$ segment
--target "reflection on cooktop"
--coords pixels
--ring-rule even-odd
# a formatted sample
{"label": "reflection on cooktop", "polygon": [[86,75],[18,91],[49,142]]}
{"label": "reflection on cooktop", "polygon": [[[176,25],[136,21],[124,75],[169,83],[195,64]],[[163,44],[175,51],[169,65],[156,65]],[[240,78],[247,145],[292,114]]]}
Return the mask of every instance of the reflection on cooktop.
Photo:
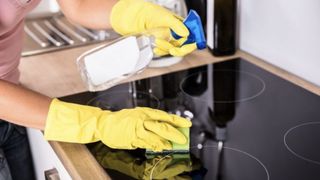
{"label": "reflection on cooktop", "polygon": [[91,99],[87,102],[87,105],[98,107],[105,110],[110,110],[115,111],[120,110],[126,108],[132,108],[140,106],[147,107],[155,108],[159,108],[160,104],[159,100],[154,96],[150,93],[138,92],[133,93],[127,90],[127,91],[105,92],[97,92],[97,96]]}
{"label": "reflection on cooktop", "polygon": [[102,109],[115,110],[140,106],[146,106],[156,108],[191,119],[193,125],[190,132],[191,144],[190,154],[176,154],[164,156],[146,157],[144,150],[113,150],[100,143],[86,145],[100,164],[113,179],[151,179],[169,179],[252,180],[262,180],[266,179],[279,180],[299,180],[303,179],[314,180],[320,180],[319,152],[320,148],[320,110],[320,97],[241,59],[232,60],[208,65],[118,85],[102,92],[86,92],[61,98],[67,101],[101,107]]}
{"label": "reflection on cooktop", "polygon": [[[201,179],[220,180],[224,179],[245,180],[269,180],[270,176],[266,166],[256,157],[246,152],[236,149],[228,147],[224,147],[220,153],[217,145],[208,145],[200,150],[196,147],[190,147],[190,154],[174,154],[174,153],[163,155],[146,155],[143,150],[121,150],[111,149],[101,143],[95,143],[93,144],[89,144],[88,146],[92,154],[113,179],[180,179]],[[210,161],[205,161],[205,159],[210,159]],[[223,156],[220,158],[217,156]]]}
{"label": "reflection on cooktop", "polygon": [[[214,70],[212,71],[204,71],[195,73],[188,76],[181,81],[180,86],[182,92],[191,97],[205,102],[224,103],[230,103],[246,101],[250,100],[262,94],[265,89],[265,83],[261,78],[256,75],[247,72],[231,70]],[[199,86],[204,87],[203,83],[213,83],[207,87],[204,92],[200,94]],[[226,92],[231,91],[231,90],[235,91],[231,94]],[[209,81],[204,77],[208,77],[211,79]],[[240,81],[243,84],[239,84]],[[217,88],[211,88],[217,86]],[[214,94],[213,96],[210,94]]]}

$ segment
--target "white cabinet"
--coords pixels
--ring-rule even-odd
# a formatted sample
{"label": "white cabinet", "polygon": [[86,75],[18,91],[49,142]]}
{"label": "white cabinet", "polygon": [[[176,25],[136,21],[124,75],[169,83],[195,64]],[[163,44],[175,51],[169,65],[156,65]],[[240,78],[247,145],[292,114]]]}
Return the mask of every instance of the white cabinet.
{"label": "white cabinet", "polygon": [[56,169],[59,175],[60,179],[61,180],[70,180],[72,179],[68,172],[66,170],[61,162],[51,147],[49,143],[45,140],[41,131],[35,129],[27,128],[27,131],[29,138],[32,153],[36,174],[37,180],[45,180],[44,172],[52,169]]}

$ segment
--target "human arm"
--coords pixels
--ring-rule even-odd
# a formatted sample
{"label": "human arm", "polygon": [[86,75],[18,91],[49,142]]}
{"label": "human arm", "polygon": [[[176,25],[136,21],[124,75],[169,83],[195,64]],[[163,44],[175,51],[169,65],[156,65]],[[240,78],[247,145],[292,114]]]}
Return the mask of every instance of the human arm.
{"label": "human arm", "polygon": [[117,0],[57,0],[58,3],[62,11],[70,21],[92,29],[107,29],[111,28],[110,20],[110,16],[113,6],[119,1]]}
{"label": "human arm", "polygon": [[50,104],[52,99],[48,97],[14,84],[7,82],[3,80],[0,80],[0,119],[4,119],[12,123],[34,128],[44,130],[45,126],[45,122]]}
{"label": "human arm", "polygon": [[182,144],[186,142],[185,137],[174,127],[191,127],[191,122],[175,115],[171,115],[159,110],[141,107],[132,109],[124,109],[120,111],[113,112],[109,111],[104,111],[99,108],[69,103],[53,99],[11,83],[0,80],[0,118],[15,124],[44,130],[46,140],[53,140],[66,142],[83,143],[88,143],[97,141],[101,141],[108,146],[115,148],[125,149],[146,148],[160,151],[164,149],[171,149],[172,147],[169,141],[176,142]]}

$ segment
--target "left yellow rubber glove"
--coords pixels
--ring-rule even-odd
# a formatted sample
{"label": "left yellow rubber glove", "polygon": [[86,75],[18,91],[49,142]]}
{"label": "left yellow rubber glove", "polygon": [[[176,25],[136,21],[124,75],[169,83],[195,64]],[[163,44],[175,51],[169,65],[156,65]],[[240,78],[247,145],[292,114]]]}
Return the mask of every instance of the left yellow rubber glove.
{"label": "left yellow rubber glove", "polygon": [[[111,25],[115,31],[122,35],[135,34],[140,33],[144,33],[148,32],[154,35],[156,39],[155,43],[156,47],[154,50],[155,55],[162,56],[168,54],[175,56],[183,56],[190,53],[198,48],[195,43],[185,45],[181,46],[186,40],[189,34],[188,30],[182,22],[182,18],[173,13],[166,9],[158,5],[142,0],[121,0],[115,4],[112,10],[111,15]],[[171,36],[170,29],[183,38],[176,40]]]}
{"label": "left yellow rubber glove", "polygon": [[133,109],[125,109],[116,112],[104,111],[99,108],[63,102],[56,99],[54,99],[51,103],[48,114],[45,130],[45,139],[50,140],[80,143],[88,143],[95,142],[100,140],[109,147],[119,149],[124,149],[149,148],[155,151],[161,151],[165,149],[173,149],[170,141],[182,144],[186,143],[186,137],[175,128],[178,127],[191,127],[191,122],[190,121],[175,115],[169,114],[163,111],[147,108],[138,107]]}

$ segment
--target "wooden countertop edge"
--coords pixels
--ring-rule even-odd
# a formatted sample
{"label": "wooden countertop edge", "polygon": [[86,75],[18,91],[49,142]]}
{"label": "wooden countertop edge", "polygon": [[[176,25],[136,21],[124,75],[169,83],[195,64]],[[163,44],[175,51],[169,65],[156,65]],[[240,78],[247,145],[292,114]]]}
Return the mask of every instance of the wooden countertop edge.
{"label": "wooden countertop edge", "polygon": [[[215,63],[223,61],[231,60],[232,59],[239,58],[240,56],[240,51],[237,51],[234,55],[230,56],[218,57],[214,57],[207,51],[209,50],[205,50],[202,52],[192,53],[192,54],[188,56],[183,60],[179,63],[171,66],[170,67],[160,68],[147,68],[144,73],[139,74],[132,77],[122,82],[127,82],[142,79],[148,77],[153,77],[158,76],[169,73],[175,72],[186,69],[191,68],[192,68],[208,64]],[[203,60],[199,61],[195,61],[194,58],[203,58]],[[210,58],[206,59],[207,56],[211,56]],[[149,72],[153,71],[152,72],[152,73]],[[148,74],[147,76],[145,75]]]}
{"label": "wooden countertop edge", "polygon": [[[163,68],[147,68],[144,73],[134,76],[126,81],[130,81],[145,78],[151,74],[151,77],[161,75],[169,72],[173,72],[188,68],[199,66],[206,64],[229,60],[231,59],[240,57],[276,75],[310,91],[320,96],[320,88],[317,86],[295,75],[266,62],[263,60],[247,53],[242,51],[238,51],[235,55],[231,56],[221,57],[212,57],[209,53],[197,52],[187,56],[186,60],[165,69]],[[53,148],[69,173],[73,179],[81,180],[100,179],[110,179],[110,178],[100,165],[96,162],[94,158],[89,152],[85,145],[79,144],[66,143],[58,142],[50,142],[50,144]],[[86,90],[82,88],[77,89],[73,89],[72,94],[84,91]],[[193,61],[189,59],[197,58],[201,57],[203,61]]]}
{"label": "wooden countertop edge", "polygon": [[72,178],[72,179],[81,180],[109,180],[111,179],[104,170],[98,163],[95,159],[91,154],[86,146],[82,144],[67,143],[51,141],[49,142],[51,146]]}

